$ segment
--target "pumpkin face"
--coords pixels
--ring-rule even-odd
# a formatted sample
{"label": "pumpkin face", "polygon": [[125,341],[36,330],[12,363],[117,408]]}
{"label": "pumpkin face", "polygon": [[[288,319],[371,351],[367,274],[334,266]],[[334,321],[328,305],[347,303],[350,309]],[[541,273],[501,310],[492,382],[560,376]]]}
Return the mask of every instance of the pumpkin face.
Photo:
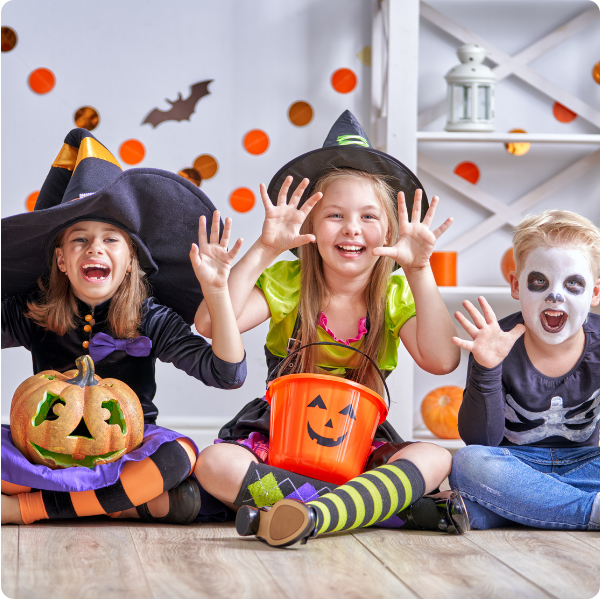
{"label": "pumpkin face", "polygon": [[25,380],[17,389],[12,400],[10,418],[11,433],[14,445],[33,463],[42,464],[54,469],[75,466],[93,467],[97,465],[114,461],[142,444],[144,423],[142,407],[137,396],[129,386],[117,379],[102,379],[94,375],[94,364],[88,355],[76,359],[77,369],[61,373],[54,371],[44,371]]}
{"label": "pumpkin face", "polygon": [[463,389],[457,386],[444,386],[435,389],[425,396],[421,405],[421,412],[423,420],[427,428],[435,435],[441,438],[450,439],[460,439],[460,435],[458,431],[458,412],[462,402],[463,394]]}
{"label": "pumpkin face", "polygon": [[[332,429],[329,435],[319,435],[311,426],[310,422],[312,411],[308,413],[309,415],[309,421],[307,421],[307,429],[310,439],[314,441],[320,446],[329,447],[339,446],[345,439],[351,429],[351,424],[347,423],[348,419],[356,420],[355,414],[351,404],[348,404],[339,411],[339,415],[347,415],[347,420],[335,417],[336,425],[333,425],[331,415],[327,412],[316,415],[316,421],[320,423],[327,419],[323,427]],[[320,394],[313,401],[308,404],[307,408],[315,408],[323,412],[328,410]],[[340,433],[344,430],[344,433],[338,437],[330,437],[335,435],[335,431]],[[323,434],[328,430],[323,429]]]}

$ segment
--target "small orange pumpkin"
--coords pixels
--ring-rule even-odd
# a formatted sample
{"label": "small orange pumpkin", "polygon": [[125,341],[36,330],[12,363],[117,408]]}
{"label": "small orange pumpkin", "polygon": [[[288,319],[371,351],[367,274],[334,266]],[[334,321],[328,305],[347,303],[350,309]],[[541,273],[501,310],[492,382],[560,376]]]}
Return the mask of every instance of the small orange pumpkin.
{"label": "small orange pumpkin", "polygon": [[457,386],[445,386],[434,389],[426,395],[421,404],[421,412],[423,420],[426,426],[432,433],[438,437],[446,439],[459,439],[460,437],[458,430],[458,413],[463,397],[463,389]]}
{"label": "small orange pumpkin", "polygon": [[116,379],[102,379],[94,375],[94,365],[91,357],[86,355],[76,359],[77,369],[62,373],[55,371],[44,371],[25,380],[17,389],[12,400],[10,415],[11,433],[14,445],[33,463],[42,464],[54,469],[75,466],[94,467],[99,464],[112,462],[141,445],[143,440],[144,422],[143,411],[137,395],[128,385]]}

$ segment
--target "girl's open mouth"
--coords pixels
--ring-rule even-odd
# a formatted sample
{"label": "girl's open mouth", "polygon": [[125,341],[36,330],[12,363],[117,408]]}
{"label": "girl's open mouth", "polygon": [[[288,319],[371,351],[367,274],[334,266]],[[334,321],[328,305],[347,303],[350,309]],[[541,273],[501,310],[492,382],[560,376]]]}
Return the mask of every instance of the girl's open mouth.
{"label": "girl's open mouth", "polygon": [[545,310],[540,315],[541,324],[545,331],[552,333],[557,333],[561,331],[567,322],[568,316],[564,311],[554,310]]}
{"label": "girl's open mouth", "polygon": [[85,280],[94,283],[98,283],[102,282],[107,279],[110,274],[111,270],[108,266],[100,263],[87,263],[81,266],[81,271]]}
{"label": "girl's open mouth", "polygon": [[348,255],[356,256],[362,254],[366,248],[364,246],[348,245],[337,245],[336,248],[341,254]]}

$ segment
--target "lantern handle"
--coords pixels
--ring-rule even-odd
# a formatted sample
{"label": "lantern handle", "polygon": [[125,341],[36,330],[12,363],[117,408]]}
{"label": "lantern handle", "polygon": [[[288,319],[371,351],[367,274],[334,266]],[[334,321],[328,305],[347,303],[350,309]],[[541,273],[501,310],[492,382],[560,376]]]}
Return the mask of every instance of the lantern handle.
{"label": "lantern handle", "polygon": [[284,365],[292,356],[305,348],[312,346],[328,345],[329,346],[338,346],[344,348],[350,349],[357,352],[369,360],[381,378],[387,397],[389,409],[391,406],[391,396],[387,385],[385,379],[381,373],[380,369],[372,358],[360,350],[351,346],[334,342],[325,342],[323,341],[319,342],[315,342],[303,345],[287,355],[282,362],[278,365],[269,373],[267,382],[268,380],[270,382],[273,375],[277,370],[277,376],[278,376]]}

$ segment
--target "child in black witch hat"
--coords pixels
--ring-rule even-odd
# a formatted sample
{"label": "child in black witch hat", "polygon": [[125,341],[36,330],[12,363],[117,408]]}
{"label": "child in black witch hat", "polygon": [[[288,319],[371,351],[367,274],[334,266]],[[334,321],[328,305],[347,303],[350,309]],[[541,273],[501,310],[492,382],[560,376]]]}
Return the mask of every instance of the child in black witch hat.
{"label": "child in black witch hat", "polygon": [[[240,247],[241,239],[227,252],[232,220],[227,219],[219,243],[219,214],[207,197],[195,186],[175,174],[155,169],[133,169],[123,172],[114,157],[84,128],[70,132],[46,179],[33,212],[5,218],[2,223],[2,348],[25,346],[32,354],[34,371],[74,369],[77,356],[89,353],[101,378],[117,378],[130,386],[140,398],[145,424],[143,445],[115,462],[87,468],[79,456],[55,455],[57,464],[71,468],[55,470],[30,463],[12,444],[8,426],[2,426],[2,522],[28,523],[45,518],[65,518],[103,514],[160,522],[185,523],[196,519],[200,509],[201,492],[191,475],[197,455],[196,445],[183,435],[155,425],[158,410],[152,401],[156,391],[154,372],[156,359],[173,364],[207,385],[228,389],[241,386],[246,376],[245,354],[230,301],[227,284],[231,264]],[[202,297],[217,325],[212,346],[189,328]]]}
{"label": "child in black witch hat", "polygon": [[[348,110],[335,123],[323,147],[292,160],[276,174],[267,190],[261,183],[261,193],[266,213],[261,236],[232,270],[229,284],[240,331],[246,331],[271,318],[265,350],[271,374],[292,348],[316,342],[342,342],[341,346],[310,346],[294,364],[295,371],[339,375],[380,390],[379,376],[360,355],[345,346],[353,346],[375,360],[384,375],[395,369],[400,339],[420,367],[437,375],[455,370],[461,356],[450,340],[456,330],[436,286],[429,262],[436,241],[451,224],[450,218],[434,231],[429,230],[439,198],[434,197],[430,208],[415,175],[394,158],[371,147],[364,131]],[[450,452],[434,444],[404,442],[387,422],[377,429],[365,473],[340,487],[269,466],[270,405],[257,398],[220,430],[220,443],[205,449],[200,455],[195,470],[200,483],[214,496],[239,508],[235,522],[240,535],[255,534],[274,546],[285,546],[321,533],[351,529],[386,521],[386,525],[446,530],[460,533],[469,527],[461,497],[454,493],[434,498],[421,498],[435,490],[451,470]],[[195,326],[203,335],[211,334],[211,320],[206,307],[201,304]],[[288,248],[299,254],[300,261],[271,263]],[[392,273],[398,263],[404,268],[405,276]],[[288,191],[294,180],[298,184],[288,203]]]}

